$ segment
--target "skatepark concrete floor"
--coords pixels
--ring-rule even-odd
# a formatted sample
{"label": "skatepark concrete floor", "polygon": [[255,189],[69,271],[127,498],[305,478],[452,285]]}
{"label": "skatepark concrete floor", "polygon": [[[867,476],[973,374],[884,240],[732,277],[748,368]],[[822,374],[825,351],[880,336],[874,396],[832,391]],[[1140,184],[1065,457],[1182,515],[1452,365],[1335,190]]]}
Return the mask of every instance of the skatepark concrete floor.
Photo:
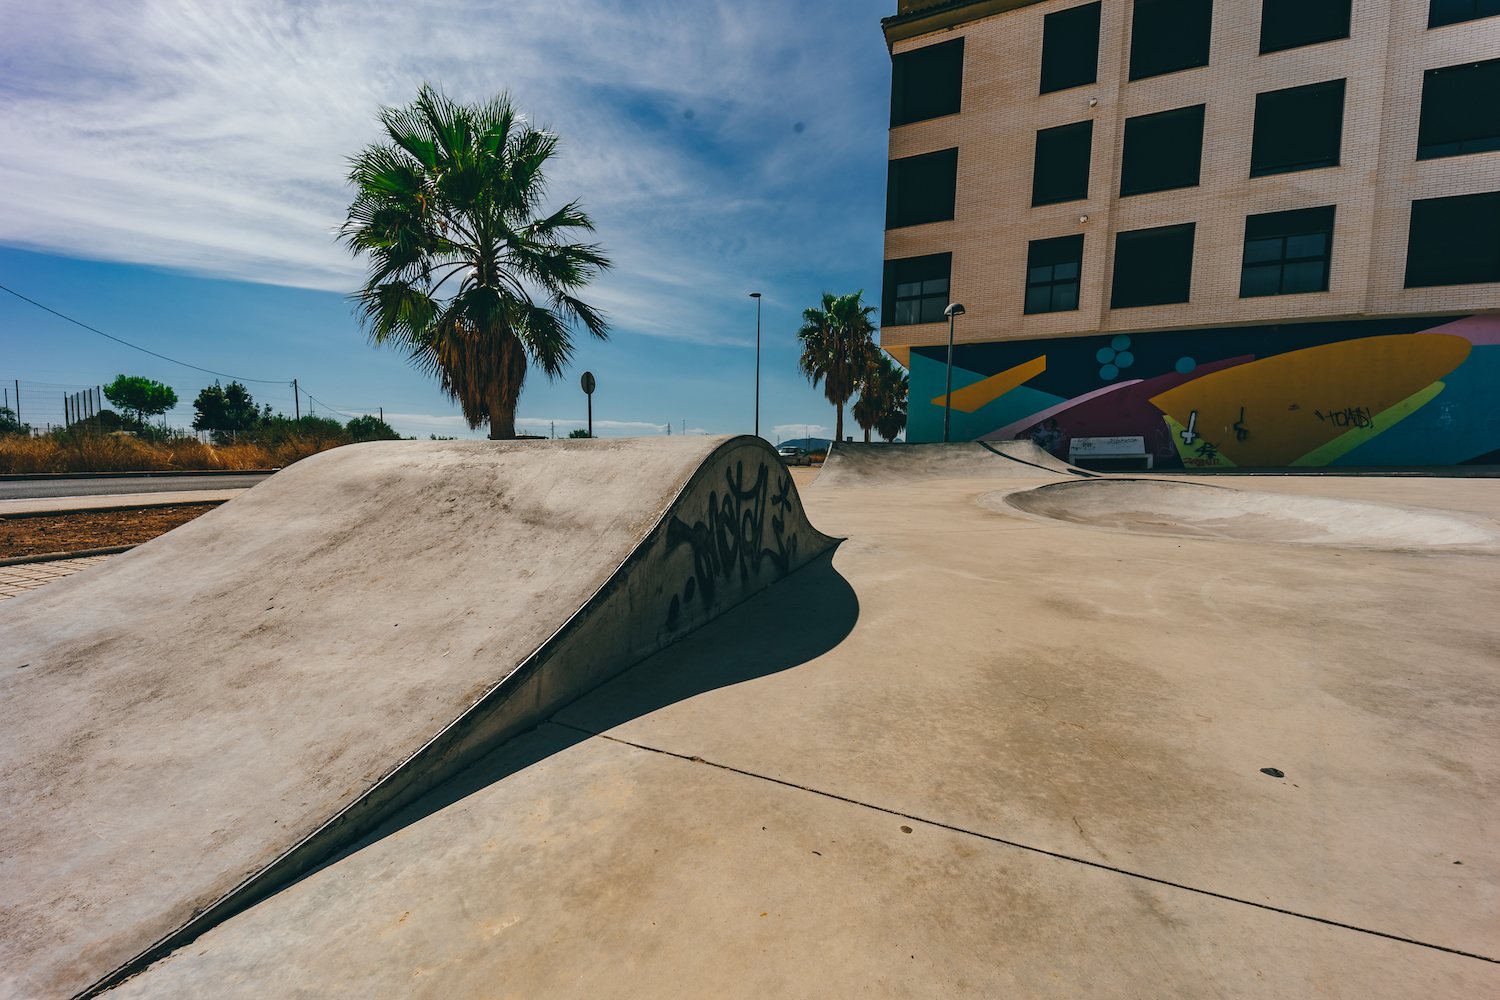
{"label": "skatepark concrete floor", "polygon": [[[1459,548],[1316,545],[1105,530],[978,502],[981,497],[1064,482],[1056,477],[922,481],[876,489],[810,489],[802,500],[815,528],[846,539],[839,548],[559,712],[324,865],[111,991],[109,997],[984,996],[1065,997],[1473,997],[1500,996],[1500,763],[1497,556]],[[1472,524],[1500,519],[1500,481],[1258,477],[1227,488],[1457,512]]]}

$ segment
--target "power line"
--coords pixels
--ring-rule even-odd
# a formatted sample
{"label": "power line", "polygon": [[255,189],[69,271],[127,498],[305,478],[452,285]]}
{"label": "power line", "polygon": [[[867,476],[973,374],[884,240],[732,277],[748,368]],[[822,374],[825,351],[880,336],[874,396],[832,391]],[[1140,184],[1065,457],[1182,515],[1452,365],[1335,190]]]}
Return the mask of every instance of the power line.
{"label": "power line", "polygon": [[178,365],[239,382],[252,382],[264,384],[286,384],[288,380],[266,380],[243,378],[204,368],[174,359],[131,343],[77,320],[0,284],[0,289],[65,320],[78,326],[131,348]]}

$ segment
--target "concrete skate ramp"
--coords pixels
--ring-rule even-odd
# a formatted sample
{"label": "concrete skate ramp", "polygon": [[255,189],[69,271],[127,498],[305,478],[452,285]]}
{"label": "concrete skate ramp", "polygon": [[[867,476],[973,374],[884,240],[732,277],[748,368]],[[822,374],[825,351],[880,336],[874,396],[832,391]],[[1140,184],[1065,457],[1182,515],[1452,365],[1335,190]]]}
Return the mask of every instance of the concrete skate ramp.
{"label": "concrete skate ramp", "polygon": [[66,997],[95,990],[281,885],[499,743],[832,547],[835,542],[810,527],[786,467],[758,437],[605,441],[377,443],[340,448],[300,462],[224,506],[107,564],[0,605],[0,783],[5,819],[0,828],[0,996]]}
{"label": "concrete skate ramp", "polygon": [[835,443],[813,485],[817,488],[853,488],[886,486],[925,480],[984,478],[1075,476],[1090,477],[1094,474],[1060,461],[1029,440],[1021,441],[896,444]]}
{"label": "concrete skate ramp", "polygon": [[1491,549],[1500,544],[1500,532],[1476,518],[1473,522],[1451,513],[1321,497],[1290,495],[1161,480],[1101,479],[1091,481],[1058,483],[1020,492],[987,494],[978,500],[981,505],[1004,512],[1017,512],[1084,525],[1137,533],[1281,543],[1300,543],[1371,548],[1450,548]]}

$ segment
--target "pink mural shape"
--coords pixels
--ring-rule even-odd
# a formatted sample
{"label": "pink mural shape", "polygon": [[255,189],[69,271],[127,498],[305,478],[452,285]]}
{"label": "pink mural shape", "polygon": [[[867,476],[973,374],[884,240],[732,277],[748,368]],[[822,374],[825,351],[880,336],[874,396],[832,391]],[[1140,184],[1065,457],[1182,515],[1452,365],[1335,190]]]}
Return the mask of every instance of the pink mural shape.
{"label": "pink mural shape", "polygon": [[1144,380],[1123,383],[1082,395],[999,429],[981,440],[1005,440],[1025,436],[1039,425],[1055,419],[1056,426],[1038,428],[1046,442],[1041,445],[1055,454],[1065,453],[1072,437],[1115,436],[1140,436],[1145,438],[1147,450],[1162,458],[1176,453],[1170,432],[1162,418],[1162,411],[1149,401],[1154,396],[1200,377],[1254,360],[1254,354],[1200,364],[1186,374],[1174,372]]}
{"label": "pink mural shape", "polygon": [[1475,346],[1500,345],[1500,314],[1485,314],[1466,317],[1455,321],[1421,331],[1422,333],[1455,335],[1466,338]]}
{"label": "pink mural shape", "polygon": [[1019,436],[1021,432],[1049,418],[1082,402],[1117,391],[1128,386],[1136,384],[1142,380],[1130,380],[1106,386],[1037,412],[982,436],[976,440],[1012,440]]}

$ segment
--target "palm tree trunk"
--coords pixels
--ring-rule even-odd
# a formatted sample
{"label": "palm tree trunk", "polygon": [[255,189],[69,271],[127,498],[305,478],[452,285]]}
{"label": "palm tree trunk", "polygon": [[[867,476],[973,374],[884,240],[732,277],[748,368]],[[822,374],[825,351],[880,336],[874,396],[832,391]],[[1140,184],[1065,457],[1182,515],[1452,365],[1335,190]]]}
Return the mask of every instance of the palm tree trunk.
{"label": "palm tree trunk", "polygon": [[864,443],[871,443],[871,433],[870,428],[866,427],[864,430]]}
{"label": "palm tree trunk", "polygon": [[842,444],[844,439],[843,430],[843,406],[841,402],[836,408],[837,413],[835,435],[835,441]]}
{"label": "palm tree trunk", "polygon": [[527,360],[523,346],[513,334],[506,334],[500,345],[500,370],[491,386],[491,397],[488,404],[490,415],[490,439],[495,440],[515,439],[515,414],[527,370]]}
{"label": "palm tree trunk", "polygon": [[491,414],[489,440],[509,440],[515,438],[514,417],[514,409],[503,411],[492,409]]}

